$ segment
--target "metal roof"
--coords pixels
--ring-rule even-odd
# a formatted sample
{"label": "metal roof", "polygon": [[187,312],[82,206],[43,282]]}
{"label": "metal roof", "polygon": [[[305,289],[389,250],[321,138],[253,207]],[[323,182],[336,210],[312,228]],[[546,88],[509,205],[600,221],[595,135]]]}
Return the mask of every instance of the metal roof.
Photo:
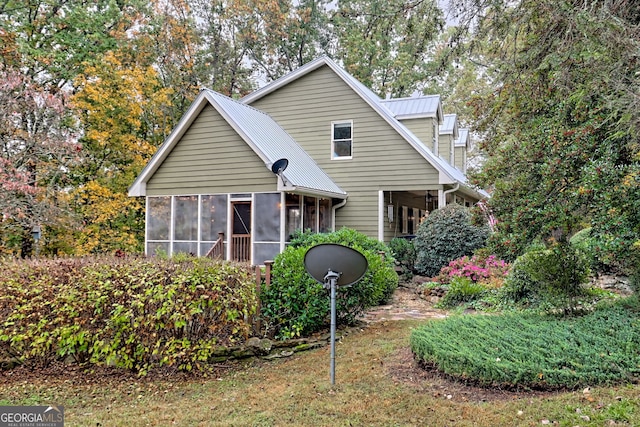
{"label": "metal roof", "polygon": [[228,122],[243,138],[261,158],[269,169],[279,159],[284,158],[288,159],[288,166],[282,174],[289,185],[286,189],[290,191],[300,191],[340,198],[346,197],[346,192],[339,187],[317,164],[287,132],[283,130],[277,122],[267,114],[250,106],[241,103],[214,91],[205,89],[207,97]]}
{"label": "metal roof", "polygon": [[230,125],[256,153],[270,170],[274,162],[282,158],[288,159],[288,166],[282,175],[287,183],[282,183],[278,179],[278,190],[296,192],[345,199],[347,195],[315,162],[270,116],[263,112],[211,90],[205,89],[196,98],[178,124],[139,175],[129,189],[129,196],[146,196],[146,184],[206,105],[212,105]]}
{"label": "metal roof", "polygon": [[396,98],[381,100],[380,103],[390,110],[398,120],[429,117],[436,118],[440,121],[442,120],[441,103],[440,95],[431,95],[427,96],[423,96],[403,98]]}
{"label": "metal roof", "polygon": [[457,121],[457,114],[445,114],[443,122],[439,127],[439,135],[449,134],[457,136],[458,132]]}
{"label": "metal roof", "polygon": [[460,147],[464,146],[468,148],[470,148],[470,146],[469,129],[465,128],[461,128],[463,129],[459,129],[459,136],[455,141],[455,146],[460,146]]}

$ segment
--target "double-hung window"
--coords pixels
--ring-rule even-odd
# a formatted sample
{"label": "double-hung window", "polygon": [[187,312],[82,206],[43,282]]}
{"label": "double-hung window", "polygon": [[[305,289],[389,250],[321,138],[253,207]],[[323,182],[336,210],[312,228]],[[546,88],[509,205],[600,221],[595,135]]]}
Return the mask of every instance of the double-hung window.
{"label": "double-hung window", "polygon": [[332,159],[352,159],[353,139],[353,121],[341,121],[339,122],[332,122]]}

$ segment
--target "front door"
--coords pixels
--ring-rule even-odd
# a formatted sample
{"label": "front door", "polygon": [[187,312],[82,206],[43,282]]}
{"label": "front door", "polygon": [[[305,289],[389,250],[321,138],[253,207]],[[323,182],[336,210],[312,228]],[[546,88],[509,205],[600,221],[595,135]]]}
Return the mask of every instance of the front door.
{"label": "front door", "polygon": [[231,260],[242,262],[249,262],[251,254],[251,202],[232,202],[233,212],[232,236],[231,241]]}

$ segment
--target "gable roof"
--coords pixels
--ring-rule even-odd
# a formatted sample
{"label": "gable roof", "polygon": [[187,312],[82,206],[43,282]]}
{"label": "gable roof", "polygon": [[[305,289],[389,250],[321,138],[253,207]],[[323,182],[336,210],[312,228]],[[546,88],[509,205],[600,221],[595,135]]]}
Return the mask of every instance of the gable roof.
{"label": "gable roof", "polygon": [[396,98],[381,100],[380,103],[390,110],[395,116],[397,120],[424,118],[436,118],[438,123],[442,123],[443,117],[441,99],[440,95],[431,95],[427,96],[423,96],[404,98]]}
{"label": "gable roof", "polygon": [[453,135],[453,139],[457,139],[459,135],[459,131],[458,127],[457,116],[456,114],[445,114],[443,122],[439,127],[439,135]]}
{"label": "gable roof", "polygon": [[463,129],[459,129],[459,137],[454,141],[455,146],[462,147],[470,148],[470,144],[469,129],[467,128],[461,128]]}
{"label": "gable roof", "polygon": [[[417,104],[423,103],[423,110],[427,110],[426,103],[435,101],[433,96],[409,98],[401,98],[395,101],[391,100],[384,101],[364,85],[326,56],[321,57],[310,62],[288,74],[253,92],[240,99],[243,104],[250,104],[323,66],[327,66],[338,76],[376,112],[425,159],[439,172],[439,184],[458,184],[464,186],[470,191],[478,194],[480,198],[489,196],[484,191],[475,189],[469,186],[466,176],[443,159],[437,156],[417,137],[402,123],[398,120],[398,116],[383,104],[393,104],[397,101],[399,106],[405,103],[408,109],[410,105],[418,110]],[[438,110],[442,119],[441,109]],[[439,96],[436,97],[439,105]]]}
{"label": "gable roof", "polygon": [[241,103],[214,91],[205,89],[198,95],[176,127],[137,178],[129,189],[129,196],[142,196],[146,194],[146,184],[203,109],[208,105],[212,106],[261,159],[269,170],[276,161],[282,158],[288,158],[289,164],[282,174],[285,181],[282,188],[278,179],[279,190],[295,191],[317,195],[344,199],[347,195],[315,162],[297,143],[291,136],[287,133],[267,114],[254,108]]}

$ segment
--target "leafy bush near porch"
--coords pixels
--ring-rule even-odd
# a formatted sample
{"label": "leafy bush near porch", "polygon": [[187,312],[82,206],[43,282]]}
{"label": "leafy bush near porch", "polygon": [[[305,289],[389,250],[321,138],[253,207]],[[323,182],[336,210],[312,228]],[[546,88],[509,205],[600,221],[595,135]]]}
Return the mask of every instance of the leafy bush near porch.
{"label": "leafy bush near porch", "polygon": [[640,319],[633,313],[619,306],[604,308],[583,317],[559,318],[544,316],[511,314],[498,316],[460,316],[437,321],[432,321],[413,331],[410,341],[413,354],[425,366],[437,369],[456,378],[485,386],[526,389],[572,389],[589,385],[608,385],[617,383],[636,382],[640,380]]}
{"label": "leafy bush near porch", "polygon": [[411,279],[414,273],[416,257],[416,250],[413,241],[403,238],[396,237],[389,242],[389,246],[396,263],[401,269],[401,273],[405,279]]}
{"label": "leafy bush near porch", "polygon": [[414,242],[416,250],[416,261],[415,268],[422,275],[430,277],[436,276],[442,268],[451,261],[466,255],[471,255],[475,250],[484,246],[490,231],[488,226],[477,226],[472,223],[471,211],[466,207],[455,204],[450,204],[431,213],[418,228]]}
{"label": "leafy bush near porch", "polygon": [[479,299],[489,290],[481,283],[475,282],[467,277],[454,277],[448,285],[447,293],[437,305],[444,308],[448,308],[456,306],[460,304],[471,302]]}
{"label": "leafy bush near porch", "polygon": [[229,344],[246,338],[251,326],[246,320],[254,313],[257,305],[254,275],[246,267],[203,259],[187,259],[181,262],[164,259],[124,258],[107,257],[3,262],[0,267],[0,361],[9,359],[30,366],[45,365],[59,359],[72,359],[78,362],[120,367],[133,370],[142,374],[155,367],[168,366],[182,370],[196,369],[206,362],[217,346]]}
{"label": "leafy bush near porch", "polygon": [[392,295],[398,284],[398,278],[393,267],[394,262],[386,245],[352,229],[344,228],[336,232],[325,234],[302,233],[295,236],[290,246],[275,258],[272,270],[272,284],[262,292],[262,312],[269,334],[281,338],[307,335],[329,326],[330,300],[327,291],[306,272],[304,265],[304,257],[308,249],[315,245],[323,243],[335,243],[350,247],[362,253],[368,261],[368,269],[363,278],[353,286],[339,289],[337,293],[337,324],[352,324],[355,320],[366,308],[386,302]]}

